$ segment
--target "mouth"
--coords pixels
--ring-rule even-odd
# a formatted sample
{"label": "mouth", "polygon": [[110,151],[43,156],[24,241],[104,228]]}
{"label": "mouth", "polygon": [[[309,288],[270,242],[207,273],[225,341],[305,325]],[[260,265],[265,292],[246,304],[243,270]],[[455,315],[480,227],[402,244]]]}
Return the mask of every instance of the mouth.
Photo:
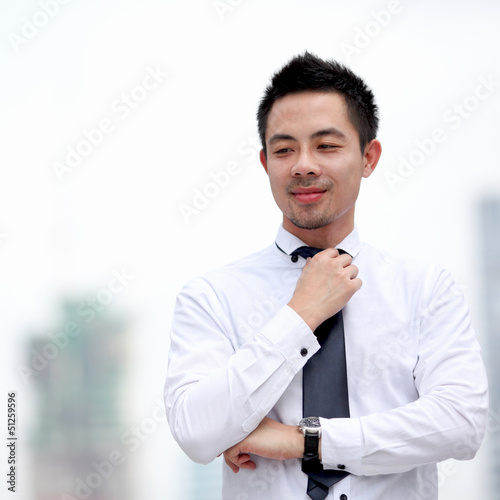
{"label": "mouth", "polygon": [[326,190],[318,188],[311,187],[307,188],[296,188],[291,191],[292,197],[300,203],[305,203],[303,204],[311,203],[319,201],[326,191]]}

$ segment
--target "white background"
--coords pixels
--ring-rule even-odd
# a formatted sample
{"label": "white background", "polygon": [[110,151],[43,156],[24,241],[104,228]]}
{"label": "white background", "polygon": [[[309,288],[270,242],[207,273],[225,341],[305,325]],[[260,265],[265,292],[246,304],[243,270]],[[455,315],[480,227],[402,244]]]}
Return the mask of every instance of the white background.
{"label": "white background", "polygon": [[[16,389],[22,402],[20,435],[32,425],[28,412],[34,396],[19,378],[17,367],[26,360],[26,339],[35,332],[45,337],[58,317],[61,299],[96,291],[107,285],[113,269],[126,269],[134,278],[112,304],[128,320],[131,333],[127,402],[131,422],[150,416],[161,394],[166,367],[170,318],[176,293],[187,279],[272,243],[280,218],[257,155],[255,113],[259,98],[272,73],[294,55],[305,50],[349,64],[374,90],[380,109],[383,156],[373,176],[363,181],[356,217],[362,239],[393,252],[439,262],[451,270],[465,289],[481,343],[486,344],[481,328],[479,203],[486,196],[500,196],[500,170],[497,157],[500,101],[499,33],[500,3],[493,1],[369,0],[354,2],[326,0],[223,0],[219,2],[208,0],[66,0],[44,24],[42,1],[1,0],[0,5],[1,108],[0,119],[0,295],[2,330],[1,365],[3,393]],[[172,439],[164,423],[131,459],[138,494],[151,500],[183,497],[176,488],[189,463]],[[487,498],[487,445],[472,462],[453,465],[443,481],[442,499]],[[105,118],[113,127],[76,167],[58,177],[53,169]],[[240,170],[197,214],[184,218],[180,207],[192,204],[197,190],[206,190],[212,175],[234,163]],[[387,177],[438,127],[447,138],[393,187]],[[165,75],[153,90],[136,90],[150,69]],[[29,452],[26,448],[19,498],[29,499]],[[480,102],[472,98],[482,79],[498,82],[488,94],[483,88]],[[134,93],[138,100],[125,116],[121,95]],[[468,106],[467,118],[451,120],[456,104]],[[26,19],[40,25],[26,35]]]}

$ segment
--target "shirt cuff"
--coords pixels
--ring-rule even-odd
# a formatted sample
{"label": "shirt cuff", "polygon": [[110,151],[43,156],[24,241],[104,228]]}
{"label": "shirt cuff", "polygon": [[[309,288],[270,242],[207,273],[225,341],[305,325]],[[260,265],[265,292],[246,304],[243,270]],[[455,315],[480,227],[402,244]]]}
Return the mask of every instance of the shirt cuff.
{"label": "shirt cuff", "polygon": [[362,464],[361,457],[363,456],[364,442],[360,419],[358,418],[336,418],[328,419],[320,417],[320,421],[322,430],[321,445],[322,464],[325,469],[344,470],[356,474],[361,472]]}
{"label": "shirt cuff", "polygon": [[300,316],[289,306],[285,305],[266,325],[260,332],[283,356],[298,372],[305,364],[320,348],[317,338],[309,327]]}

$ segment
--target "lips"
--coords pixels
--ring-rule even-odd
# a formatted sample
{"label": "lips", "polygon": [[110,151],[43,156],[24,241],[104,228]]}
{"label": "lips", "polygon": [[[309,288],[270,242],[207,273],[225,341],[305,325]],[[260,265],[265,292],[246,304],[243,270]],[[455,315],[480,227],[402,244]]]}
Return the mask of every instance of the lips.
{"label": "lips", "polygon": [[320,200],[323,195],[326,191],[326,190],[318,188],[310,187],[308,188],[296,188],[291,191],[292,196],[300,203],[312,203]]}

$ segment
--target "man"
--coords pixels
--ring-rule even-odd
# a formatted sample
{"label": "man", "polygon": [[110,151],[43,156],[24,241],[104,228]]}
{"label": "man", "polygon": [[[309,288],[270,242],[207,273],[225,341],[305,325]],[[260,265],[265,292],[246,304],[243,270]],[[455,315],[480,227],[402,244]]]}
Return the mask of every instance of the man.
{"label": "man", "polygon": [[[172,434],[190,458],[204,464],[223,453],[223,498],[230,500],[259,499],[437,499],[437,462],[450,458],[469,459],[475,455],[483,437],[487,412],[487,384],[483,365],[462,293],[448,273],[439,267],[401,260],[360,242],[353,217],[361,180],[372,175],[382,152],[376,136],[378,120],[373,94],[359,77],[335,62],[325,61],[307,53],[293,59],[275,75],[261,102],[257,116],[262,143],[261,159],[283,219],[274,245],[188,283],[179,294],[174,314],[165,399]],[[334,406],[331,414],[306,414],[316,404]],[[315,369],[316,383],[307,382]],[[334,338],[337,347],[327,351]],[[332,368],[338,375],[326,375]]]}

